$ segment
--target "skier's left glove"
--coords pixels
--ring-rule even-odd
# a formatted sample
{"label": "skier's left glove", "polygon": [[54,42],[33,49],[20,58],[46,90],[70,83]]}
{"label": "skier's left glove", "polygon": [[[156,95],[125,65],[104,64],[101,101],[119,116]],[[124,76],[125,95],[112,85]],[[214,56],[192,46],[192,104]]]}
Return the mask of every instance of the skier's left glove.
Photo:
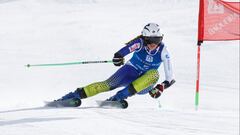
{"label": "skier's left glove", "polygon": [[149,93],[152,98],[156,98],[160,97],[164,89],[164,84],[158,84],[150,91],[149,92]]}
{"label": "skier's left glove", "polygon": [[158,84],[152,89],[154,90],[149,91],[149,93],[152,98],[156,98],[160,97],[164,89],[168,88],[177,81],[174,80],[173,78],[173,80],[169,82],[169,81],[166,80],[160,84]]}

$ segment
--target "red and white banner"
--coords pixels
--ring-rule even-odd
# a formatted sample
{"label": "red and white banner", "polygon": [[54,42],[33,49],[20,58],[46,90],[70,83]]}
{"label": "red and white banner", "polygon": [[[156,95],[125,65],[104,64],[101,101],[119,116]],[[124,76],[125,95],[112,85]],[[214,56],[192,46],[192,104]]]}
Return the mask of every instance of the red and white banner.
{"label": "red and white banner", "polygon": [[198,29],[198,41],[210,41],[229,40],[240,40],[240,2],[228,2],[221,0],[200,0],[199,16]]}

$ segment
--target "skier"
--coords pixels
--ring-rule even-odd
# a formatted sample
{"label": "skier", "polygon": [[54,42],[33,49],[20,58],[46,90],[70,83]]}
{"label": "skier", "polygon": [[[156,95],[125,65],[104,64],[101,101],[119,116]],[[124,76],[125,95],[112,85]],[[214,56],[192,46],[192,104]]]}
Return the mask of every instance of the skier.
{"label": "skier", "polygon": [[[107,101],[117,101],[122,104],[122,108],[126,108],[128,105],[125,99],[136,94],[144,94],[149,93],[152,98],[158,98],[166,88],[170,87],[175,81],[173,78],[172,65],[171,66],[170,56],[167,48],[162,41],[163,35],[160,31],[159,25],[155,23],[148,23],[143,29],[141,34],[132,40],[128,42],[125,46],[115,53],[113,59],[113,64],[116,66],[123,66],[116,71],[111,77],[104,81],[92,83],[84,87],[77,88],[74,92],[71,92],[59,99],[49,103],[48,105],[51,106],[76,107],[81,105],[81,100],[95,95],[99,93],[109,91],[121,87],[125,87],[119,91],[113,96],[107,99]],[[161,63],[164,63],[165,79],[161,84],[156,84],[159,78],[159,73],[157,69],[159,68]],[[124,62],[124,56],[134,52],[132,57],[125,65]]]}

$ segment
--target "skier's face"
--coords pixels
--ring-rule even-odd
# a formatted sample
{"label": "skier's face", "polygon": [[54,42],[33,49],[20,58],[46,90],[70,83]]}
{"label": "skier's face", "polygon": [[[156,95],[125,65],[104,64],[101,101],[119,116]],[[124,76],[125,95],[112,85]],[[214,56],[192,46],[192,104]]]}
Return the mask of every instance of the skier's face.
{"label": "skier's face", "polygon": [[157,48],[159,46],[157,44],[151,43],[152,44],[147,44],[148,49],[151,51]]}

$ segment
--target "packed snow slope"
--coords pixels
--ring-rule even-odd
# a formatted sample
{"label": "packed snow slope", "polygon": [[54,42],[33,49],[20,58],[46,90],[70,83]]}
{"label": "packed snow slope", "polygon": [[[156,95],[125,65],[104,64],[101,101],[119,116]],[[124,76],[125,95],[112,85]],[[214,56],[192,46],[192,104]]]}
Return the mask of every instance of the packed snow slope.
{"label": "packed snow slope", "polygon": [[[76,0],[0,0],[0,135],[95,135],[172,135],[239,135],[239,41],[217,42],[204,42],[201,48],[201,63],[200,102],[198,110],[195,110],[194,101],[195,96],[197,36],[198,0]],[[23,66],[27,64],[72,62],[90,60],[111,60],[114,53],[124,46],[124,43],[141,33],[142,27],[150,22],[155,22],[159,24],[164,35],[164,41],[171,53],[173,67],[176,84],[165,91],[159,99],[152,99],[149,95],[135,96],[128,99],[129,106],[126,110],[118,109],[103,109],[97,108],[96,100],[104,100],[114,94],[117,90],[100,94],[82,101],[82,106],[78,108],[54,109],[41,108],[45,101],[56,99],[69,92],[93,82],[105,80],[119,68],[109,64],[97,64],[51,67],[37,67],[27,68]],[[164,80],[163,66],[161,67],[159,84]],[[125,59],[130,59],[130,55]]]}

